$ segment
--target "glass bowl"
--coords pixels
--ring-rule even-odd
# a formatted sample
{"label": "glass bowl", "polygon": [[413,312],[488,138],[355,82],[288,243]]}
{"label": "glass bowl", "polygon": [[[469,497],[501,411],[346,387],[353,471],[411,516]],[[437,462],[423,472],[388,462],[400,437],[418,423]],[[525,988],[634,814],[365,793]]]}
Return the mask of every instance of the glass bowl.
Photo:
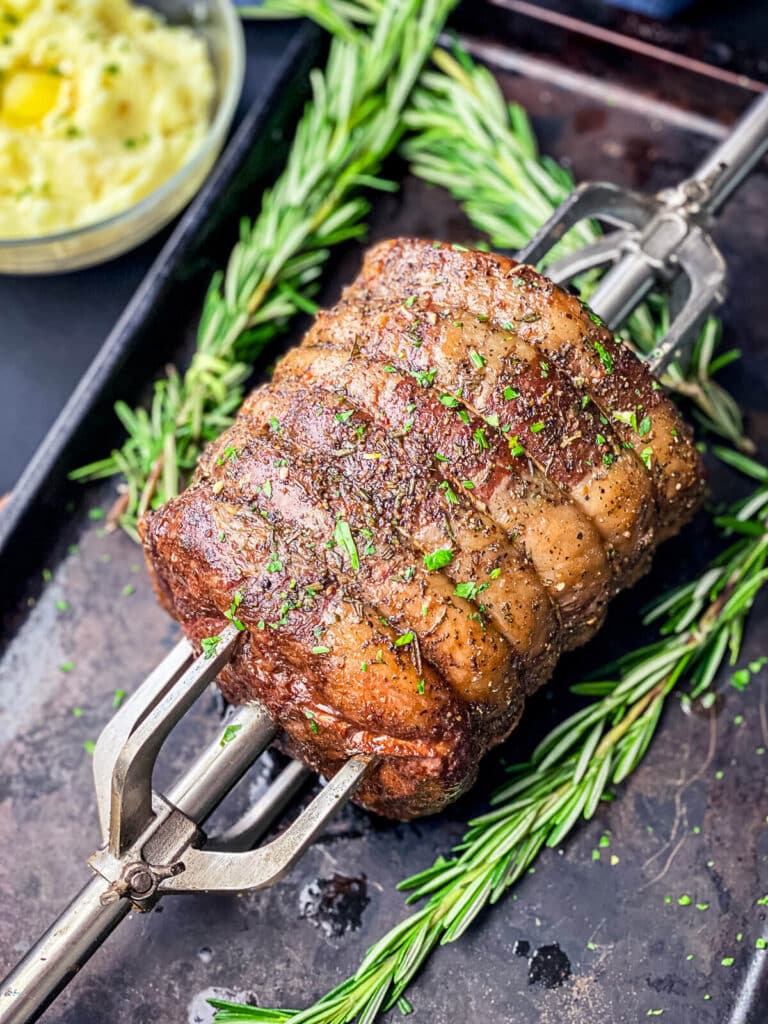
{"label": "glass bowl", "polygon": [[245,49],[243,29],[239,16],[231,0],[137,0],[140,4],[158,12],[170,23],[190,26],[205,38],[214,66],[217,89],[207,135],[187,163],[139,202],[108,218],[80,227],[49,235],[25,238],[0,239],[0,274],[34,274],[70,271],[101,263],[133,248],[165,226],[190,200],[202,185],[221,150],[233,118],[242,87],[245,67]]}

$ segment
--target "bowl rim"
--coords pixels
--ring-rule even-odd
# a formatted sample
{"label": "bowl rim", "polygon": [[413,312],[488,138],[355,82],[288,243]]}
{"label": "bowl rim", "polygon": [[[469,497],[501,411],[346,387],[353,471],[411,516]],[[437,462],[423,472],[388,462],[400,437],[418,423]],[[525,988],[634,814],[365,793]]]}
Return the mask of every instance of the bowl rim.
{"label": "bowl rim", "polygon": [[209,155],[211,144],[218,138],[224,136],[232,121],[241,95],[245,76],[246,55],[244,30],[240,16],[232,0],[215,0],[223,16],[233,64],[229,87],[222,96],[206,134],[190,158],[168,178],[137,202],[107,217],[84,225],[45,235],[5,238],[0,235],[0,249],[4,251],[53,245],[71,241],[113,227],[123,221],[142,216],[156,206],[161,204]]}

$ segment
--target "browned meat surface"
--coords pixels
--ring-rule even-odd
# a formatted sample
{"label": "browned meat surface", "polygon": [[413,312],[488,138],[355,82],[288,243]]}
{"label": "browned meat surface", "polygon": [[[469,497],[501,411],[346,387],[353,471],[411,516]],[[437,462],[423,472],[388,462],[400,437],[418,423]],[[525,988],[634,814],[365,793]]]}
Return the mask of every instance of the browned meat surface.
{"label": "browned meat surface", "polygon": [[473,783],[481,756],[517,725],[525,698],[548,678],[561,651],[584,642],[600,627],[608,599],[644,571],[659,540],[676,533],[694,512],[702,494],[701,466],[687,427],[643,365],[568,295],[529,268],[490,254],[409,239],[384,243],[369,251],[361,274],[334,309],[320,314],[304,341],[278,364],[273,381],[252,392],[234,426],[205,451],[189,490],[145,518],[140,528],[160,597],[194,642],[221,632],[234,601],[244,629],[236,656],[221,676],[222,691],[235,703],[260,698],[284,730],[286,749],[329,776],[356,751],[379,756],[356,798],[369,809],[404,819],[438,810]]}

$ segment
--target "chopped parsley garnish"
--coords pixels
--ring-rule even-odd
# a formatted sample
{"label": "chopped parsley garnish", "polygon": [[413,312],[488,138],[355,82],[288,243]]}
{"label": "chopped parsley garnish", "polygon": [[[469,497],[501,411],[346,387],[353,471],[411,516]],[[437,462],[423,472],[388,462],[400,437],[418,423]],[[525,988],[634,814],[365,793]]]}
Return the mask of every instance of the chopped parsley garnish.
{"label": "chopped parsley garnish", "polygon": [[351,418],[354,413],[354,410],[346,410],[348,411],[338,412],[335,415],[336,420],[343,423],[347,422]]}
{"label": "chopped parsley garnish", "polygon": [[68,673],[72,671],[75,667],[75,662],[71,660],[61,663],[59,667],[60,671],[64,673]]}
{"label": "chopped parsley garnish", "polygon": [[593,344],[603,367],[608,374],[612,373],[614,365],[613,358],[602,343],[596,340]]}
{"label": "chopped parsley garnish", "polygon": [[545,424],[541,421],[538,421],[530,425],[530,431],[535,434],[541,432],[544,428]]}
{"label": "chopped parsley garnish", "polygon": [[504,389],[503,394],[504,399],[509,400],[513,400],[519,397],[519,392],[514,388],[510,386],[506,386]]}
{"label": "chopped parsley garnish", "polygon": [[399,636],[395,641],[395,647],[400,647],[408,645],[412,643],[415,639],[415,635],[411,630]]}
{"label": "chopped parsley garnish", "polygon": [[485,418],[488,425],[495,428],[499,428],[499,418],[497,414],[491,413],[486,416]]}
{"label": "chopped parsley garnish", "polygon": [[281,433],[282,429],[280,422],[275,416],[269,418],[268,422],[270,427],[273,432],[278,434]]}
{"label": "chopped parsley garnish", "polygon": [[318,733],[318,725],[313,712],[309,710],[305,710],[304,714],[309,721],[310,727],[313,733]]}
{"label": "chopped parsley garnish", "polygon": [[425,568],[429,571],[437,571],[451,563],[453,556],[452,550],[447,549],[439,549],[429,554],[426,554],[423,559]]}
{"label": "chopped parsley garnish", "polygon": [[540,364],[540,372],[542,378],[548,378],[549,370],[549,364],[543,360]]}
{"label": "chopped parsley garnish", "polygon": [[115,689],[113,697],[113,708],[117,709],[121,706],[127,694],[124,689]]}
{"label": "chopped parsley garnish", "polygon": [[640,453],[641,458],[646,468],[646,469],[650,470],[652,465],[653,450],[651,446],[646,446]]}
{"label": "chopped parsley garnish", "polygon": [[510,451],[513,457],[519,457],[525,454],[525,448],[520,444],[518,435],[514,435],[509,438],[509,443]]}
{"label": "chopped parsley garnish", "polygon": [[600,433],[599,432],[596,436],[596,441],[598,445],[602,445],[606,444],[606,440],[604,436]]}
{"label": "chopped parsley garnish", "polygon": [[447,393],[440,395],[440,402],[445,406],[449,408],[455,408],[459,406],[459,401],[453,396]]}
{"label": "chopped parsley garnish", "polygon": [[602,454],[602,459],[603,463],[606,467],[610,467],[613,463],[615,459],[613,454],[609,452]]}
{"label": "chopped parsley garnish", "polygon": [[475,441],[481,449],[488,449],[489,445],[484,432],[483,428],[478,428],[473,432],[473,437]]}
{"label": "chopped parsley garnish", "polygon": [[421,387],[427,388],[431,386],[435,378],[436,374],[436,370],[425,370],[421,371],[413,371],[411,375],[415,378]]}
{"label": "chopped parsley garnish", "polygon": [[133,584],[126,584],[122,589],[122,596],[130,596],[134,594],[136,589]]}
{"label": "chopped parsley garnish", "polygon": [[338,519],[334,532],[334,541],[344,550],[348,557],[352,568],[355,572],[359,571],[360,566],[357,548],[348,523],[342,519]]}
{"label": "chopped parsley garnish", "polygon": [[439,486],[439,488],[445,491],[446,500],[449,505],[454,504],[458,504],[458,499],[455,493],[452,489],[447,481],[443,481]]}
{"label": "chopped parsley garnish", "polygon": [[486,359],[479,353],[475,349],[470,349],[469,355],[472,362],[477,369],[482,369],[486,364]]}
{"label": "chopped parsley garnish", "polygon": [[95,752],[96,745],[94,741],[90,740],[85,740],[83,744],[83,748],[85,752],[92,756]]}
{"label": "chopped parsley garnish", "polygon": [[456,585],[454,592],[455,596],[469,600],[474,600],[485,590],[489,587],[488,583],[477,584],[475,581],[466,581]]}
{"label": "chopped parsley garnish", "polygon": [[226,726],[219,744],[222,748],[234,740],[237,735],[242,728],[242,724],[238,723],[234,723]]}
{"label": "chopped parsley garnish", "polygon": [[272,496],[272,485],[270,480],[266,480],[262,485],[262,494],[269,500]]}
{"label": "chopped parsley garnish", "polygon": [[237,615],[238,610],[244,597],[240,591],[236,591],[233,596],[232,602],[229,608],[224,613],[225,617],[240,631],[245,630],[245,626]]}
{"label": "chopped parsley garnish", "polygon": [[236,447],[228,444],[225,448],[221,456],[216,461],[216,465],[223,465],[225,461],[233,461],[239,456],[240,450]]}
{"label": "chopped parsley garnish", "polygon": [[219,635],[214,636],[206,637],[201,639],[201,647],[204,659],[209,660],[213,658],[216,652],[221,639]]}
{"label": "chopped parsley garnish", "polygon": [[105,511],[101,508],[98,507],[89,509],[88,515],[91,520],[97,521],[101,520],[105,518]]}
{"label": "chopped parsley garnish", "polygon": [[613,413],[613,418],[618,421],[623,423],[630,427],[633,431],[637,432],[638,428],[637,419],[637,413],[633,410],[628,410],[626,411],[617,411]]}
{"label": "chopped parsley garnish", "polygon": [[330,653],[330,648],[324,645],[319,645],[311,648],[311,653],[317,655],[327,654]]}
{"label": "chopped parsley garnish", "polygon": [[474,489],[474,483],[470,480],[467,479],[462,482],[464,488],[470,490]]}
{"label": "chopped parsley garnish", "polygon": [[283,563],[280,558],[273,554],[266,567],[266,571],[269,573],[280,572],[283,568]]}
{"label": "chopped parsley garnish", "polygon": [[405,307],[411,308],[417,300],[417,295],[411,295],[407,297],[404,303]]}
{"label": "chopped parsley garnish", "polygon": [[638,432],[641,437],[646,435],[650,432],[651,428],[651,421],[650,417],[646,416],[640,421]]}
{"label": "chopped parsley garnish", "polygon": [[[421,695],[425,692],[425,679],[419,679],[417,687],[417,693]],[[760,948],[765,948],[763,947],[757,947]]]}
{"label": "chopped parsley garnish", "polygon": [[597,325],[601,327],[606,327],[606,325],[599,315],[598,315],[588,307],[584,306],[587,312],[590,320]]}
{"label": "chopped parsley garnish", "polygon": [[64,612],[68,611],[70,606],[67,601],[63,599],[60,599],[55,602],[55,606],[57,611]]}

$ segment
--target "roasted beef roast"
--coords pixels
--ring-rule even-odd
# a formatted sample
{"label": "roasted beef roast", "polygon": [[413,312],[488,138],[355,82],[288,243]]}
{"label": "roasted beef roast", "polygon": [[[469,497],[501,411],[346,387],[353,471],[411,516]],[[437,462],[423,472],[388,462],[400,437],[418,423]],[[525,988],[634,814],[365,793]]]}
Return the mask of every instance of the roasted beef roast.
{"label": "roasted beef roast", "polygon": [[161,599],[195,645],[220,632],[233,612],[245,627],[235,656],[220,678],[222,690],[233,703],[261,699],[284,731],[285,749],[330,776],[356,751],[380,755],[355,799],[383,815],[404,819],[437,811],[473,783],[482,754],[506,737],[519,721],[525,698],[549,677],[561,651],[585,642],[600,627],[609,598],[645,571],[658,542],[676,533],[694,512],[703,492],[702,467],[688,428],[645,366],[586,307],[533,270],[506,258],[440,243],[401,239],[379,244],[367,254],[361,273],[334,308],[320,313],[303,342],[279,361],[272,380],[250,394],[235,424],[204,452],[190,488],[141,522],[146,555]]}

